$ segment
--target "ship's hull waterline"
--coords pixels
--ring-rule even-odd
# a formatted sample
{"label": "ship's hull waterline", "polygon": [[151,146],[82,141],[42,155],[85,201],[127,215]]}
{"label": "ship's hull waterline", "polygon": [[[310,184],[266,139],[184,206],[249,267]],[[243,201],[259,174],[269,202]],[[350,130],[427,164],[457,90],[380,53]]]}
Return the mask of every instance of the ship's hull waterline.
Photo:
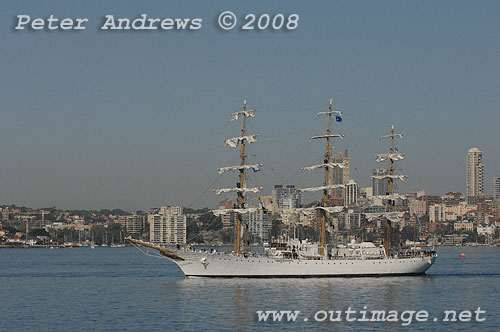
{"label": "ship's hull waterline", "polygon": [[394,258],[372,259],[363,260],[359,259],[317,260],[287,259],[275,259],[263,256],[250,256],[246,257],[233,255],[192,252],[177,253],[185,260],[173,260],[187,277],[203,277],[232,278],[236,277],[249,278],[294,278],[327,277],[353,277],[415,275],[424,274],[431,266],[437,256],[423,256],[408,258]]}

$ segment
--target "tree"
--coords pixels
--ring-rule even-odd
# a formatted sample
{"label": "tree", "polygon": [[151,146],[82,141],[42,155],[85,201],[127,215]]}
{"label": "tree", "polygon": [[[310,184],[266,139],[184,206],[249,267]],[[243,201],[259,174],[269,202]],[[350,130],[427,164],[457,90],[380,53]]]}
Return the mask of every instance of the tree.
{"label": "tree", "polygon": [[123,215],[129,215],[130,213],[120,209],[113,209],[112,211],[111,209],[111,214],[114,215],[122,216]]}
{"label": "tree", "polygon": [[278,239],[280,235],[282,225],[283,225],[281,221],[279,220],[273,220],[272,223],[271,234],[271,238]]}
{"label": "tree", "polygon": [[49,233],[43,229],[31,229],[33,230],[29,231],[29,235],[30,237],[45,236],[49,236]]}
{"label": "tree", "polygon": [[221,241],[225,244],[232,244],[234,240],[234,229],[224,229],[220,231],[221,239]]}
{"label": "tree", "polygon": [[413,241],[415,237],[414,231],[414,227],[412,226],[405,226],[401,232],[401,241],[404,242],[408,240]]}
{"label": "tree", "polygon": [[[196,221],[191,218],[188,218],[187,220],[186,231],[186,237],[189,243],[191,238],[192,240],[193,238],[198,236],[199,232],[199,228],[196,222]],[[192,242],[196,242],[198,241],[194,241]]]}
{"label": "tree", "polygon": [[223,228],[222,222],[220,216],[217,217],[210,212],[209,212],[201,214],[199,220],[202,222],[203,226],[203,230],[208,231],[215,231],[219,230]]}
{"label": "tree", "polygon": [[96,225],[92,226],[90,233],[91,238],[95,244],[100,245],[102,245],[105,241],[105,230],[104,225]]}

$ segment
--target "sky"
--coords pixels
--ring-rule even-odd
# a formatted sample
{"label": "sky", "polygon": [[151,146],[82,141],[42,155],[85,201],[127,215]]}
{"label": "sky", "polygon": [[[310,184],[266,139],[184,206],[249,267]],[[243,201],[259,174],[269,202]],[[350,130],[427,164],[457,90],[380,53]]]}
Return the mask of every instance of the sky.
{"label": "sky", "polygon": [[[325,118],[313,117],[316,112],[327,110],[330,97],[335,99],[335,108],[343,110],[343,122],[334,123],[334,132],[345,134],[345,139],[334,143],[334,152],[349,149],[351,176],[361,187],[370,186],[372,169],[381,167],[375,163],[375,153],[387,152],[389,142],[378,140],[394,126],[405,135],[396,145],[407,157],[396,166],[410,177],[398,186],[400,193],[422,189],[431,195],[455,191],[465,192],[465,157],[469,147],[480,147],[484,155],[486,193],[492,192],[493,177],[500,176],[500,20],[500,1],[178,1],[5,1],[0,2],[0,204],[77,209],[120,208],[130,210],[177,204],[196,208],[217,206],[220,200],[233,197],[215,195],[211,189],[235,185],[236,174],[218,175],[216,168],[238,163],[238,150],[223,145],[225,138],[239,135],[241,122],[231,122],[228,114],[241,109],[243,98],[258,114],[248,121],[248,133],[260,133],[259,142],[249,145],[248,161],[264,163],[262,171],[249,175],[248,184],[264,186],[263,194],[270,194],[274,184],[293,184],[305,188],[322,184],[321,172],[302,174],[301,167],[321,162],[325,147],[321,141],[309,142],[308,137],[325,133]],[[203,18],[202,28],[195,31],[100,31],[106,14],[133,19],[144,13],[153,18]],[[241,22],[246,14],[299,14],[298,28],[291,31],[225,31],[217,26],[217,15],[226,10],[233,11]],[[89,18],[85,31],[14,30],[17,15],[45,18],[52,14],[59,18]]]}

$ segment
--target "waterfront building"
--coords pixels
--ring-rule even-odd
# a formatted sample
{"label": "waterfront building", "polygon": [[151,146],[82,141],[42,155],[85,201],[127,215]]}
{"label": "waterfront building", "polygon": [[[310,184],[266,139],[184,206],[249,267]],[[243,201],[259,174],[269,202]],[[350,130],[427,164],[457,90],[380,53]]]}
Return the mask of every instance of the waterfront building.
{"label": "waterfront building", "polygon": [[360,196],[365,196],[363,197],[369,198],[373,196],[373,187],[363,187],[365,188],[360,188]]}
{"label": "waterfront building", "polygon": [[462,193],[458,192],[449,192],[444,195],[441,196],[441,200],[443,204],[450,205],[455,205],[460,204],[460,203],[465,201],[465,197]]}
{"label": "waterfront building", "polygon": [[278,207],[280,211],[287,210],[295,208],[299,208],[301,205],[301,192],[293,185],[288,185],[285,187],[282,185],[275,185],[272,194],[272,198],[275,203]]}
{"label": "waterfront building", "polygon": [[492,236],[495,234],[496,230],[496,225],[492,224],[481,224],[479,225],[478,225],[476,230],[478,235]]}
{"label": "waterfront building", "polygon": [[429,212],[429,222],[445,222],[454,221],[461,217],[466,215],[471,206],[466,204],[465,202],[461,202],[458,204],[453,205],[439,204],[433,204],[429,205],[428,214]]}
{"label": "waterfront building", "polygon": [[[386,195],[389,193],[389,180],[388,178],[376,179],[378,178],[373,178],[372,187],[373,196],[377,196]],[[388,175],[388,170],[386,169],[374,169],[373,172],[373,176],[383,176]]]}
{"label": "waterfront building", "polygon": [[140,235],[143,229],[144,229],[145,221],[145,216],[139,215],[125,215],[123,216],[118,216],[117,221],[126,232],[130,234]]}
{"label": "waterfront building", "polygon": [[281,222],[285,225],[292,225],[297,223],[300,217],[300,213],[290,210],[284,210],[284,211],[280,213],[281,218]]}
{"label": "waterfront building", "polygon": [[159,214],[166,215],[168,214],[183,215],[183,207],[181,206],[161,206],[159,210]]}
{"label": "waterfront building", "polygon": [[247,231],[251,234],[265,242],[269,241],[270,239],[271,224],[269,221],[268,214],[261,209],[257,209],[256,211],[248,212],[242,215],[243,224],[247,227]]}
{"label": "waterfront building", "polygon": [[464,221],[458,221],[454,223],[454,230],[457,231],[474,231],[474,223],[470,221],[466,220],[462,220]]}
{"label": "waterfront building", "polygon": [[[229,213],[222,214],[220,215],[222,224],[224,229],[229,229],[233,228],[236,222],[237,218],[237,213],[233,212],[227,212]],[[230,200],[220,201],[219,209],[231,209],[235,206],[233,206],[233,202]]]}
{"label": "waterfront building", "polygon": [[494,185],[493,196],[496,200],[496,198],[500,198],[500,177],[495,177],[494,180]]}
{"label": "waterfront building", "polygon": [[358,185],[354,180],[350,180],[345,186],[344,191],[344,206],[351,206],[356,204],[359,196],[359,189]]}
{"label": "waterfront building", "polygon": [[337,226],[337,230],[350,230],[359,229],[361,225],[361,221],[362,215],[361,213],[354,212],[354,209],[350,209],[346,212],[342,212],[337,214],[337,218],[338,222]]}
{"label": "waterfront building", "polygon": [[[350,178],[350,160],[348,156],[348,152],[349,151],[345,150],[338,154],[334,154],[330,155],[329,160],[330,163],[337,163],[342,165],[342,167],[334,167],[329,169],[328,178],[328,185],[345,185],[349,182]],[[330,196],[334,196],[343,199],[345,193],[342,187],[337,189],[331,189],[329,193]]]}
{"label": "waterfront building", "polygon": [[427,204],[425,200],[418,199],[414,198],[408,198],[408,206],[411,214],[416,213],[420,217],[427,215]]}
{"label": "waterfront building", "polygon": [[470,204],[479,196],[483,195],[484,191],[484,178],[483,153],[478,148],[474,147],[468,150],[466,161],[466,178],[467,200]]}
{"label": "waterfront building", "polygon": [[267,213],[275,214],[279,213],[279,209],[277,204],[275,202],[272,195],[266,195],[262,196],[259,196],[259,202],[266,211],[267,209]]}
{"label": "waterfront building", "polygon": [[187,216],[182,214],[183,210],[181,206],[170,206],[168,207],[161,207],[157,213],[148,215],[148,221],[150,225],[150,241],[156,244],[163,245],[167,245],[186,244],[186,234]]}

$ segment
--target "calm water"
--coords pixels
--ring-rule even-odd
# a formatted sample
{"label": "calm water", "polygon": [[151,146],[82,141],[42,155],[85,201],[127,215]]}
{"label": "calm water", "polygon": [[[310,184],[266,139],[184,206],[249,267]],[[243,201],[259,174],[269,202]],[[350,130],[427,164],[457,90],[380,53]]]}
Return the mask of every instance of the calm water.
{"label": "calm water", "polygon": [[[121,248],[9,249],[0,249],[0,331],[167,331],[252,330],[303,331],[307,330],[342,331],[424,331],[445,330],[468,331],[500,331],[500,248],[439,248],[439,258],[426,276],[404,277],[312,279],[185,279],[181,271],[168,260],[145,256],[134,248]],[[427,322],[415,322],[405,328],[399,323],[363,322],[316,322],[313,318],[317,310],[346,310],[349,306],[358,311],[367,306],[369,310],[427,310],[431,319]],[[476,310],[479,306],[486,311],[485,322],[432,322],[432,316],[442,319],[444,310]],[[258,322],[256,310],[298,310],[302,312],[297,322]],[[467,258],[458,258],[462,251]]]}

